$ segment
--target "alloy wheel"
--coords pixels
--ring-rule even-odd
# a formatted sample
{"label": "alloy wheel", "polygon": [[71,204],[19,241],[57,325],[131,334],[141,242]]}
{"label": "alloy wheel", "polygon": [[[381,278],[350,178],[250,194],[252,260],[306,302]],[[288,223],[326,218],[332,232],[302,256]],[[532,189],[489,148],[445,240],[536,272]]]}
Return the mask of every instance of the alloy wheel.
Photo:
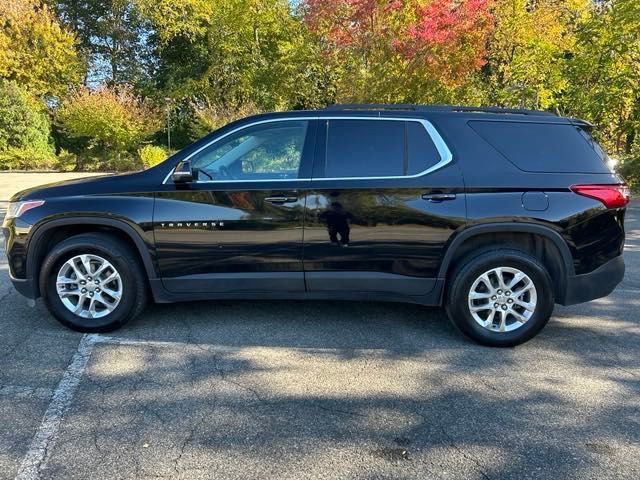
{"label": "alloy wheel", "polygon": [[84,318],[101,318],[111,313],[118,305],[122,297],[123,287],[120,274],[110,262],[100,256],[92,254],[83,254],[72,257],[61,266],[56,279],[56,285],[57,293],[63,305],[74,314]]}
{"label": "alloy wheel", "polygon": [[473,282],[468,295],[468,306],[473,319],[482,327],[495,332],[509,332],[520,328],[531,318],[535,311],[537,303],[537,290],[531,278],[519,269],[508,267],[497,267],[483,273]]}

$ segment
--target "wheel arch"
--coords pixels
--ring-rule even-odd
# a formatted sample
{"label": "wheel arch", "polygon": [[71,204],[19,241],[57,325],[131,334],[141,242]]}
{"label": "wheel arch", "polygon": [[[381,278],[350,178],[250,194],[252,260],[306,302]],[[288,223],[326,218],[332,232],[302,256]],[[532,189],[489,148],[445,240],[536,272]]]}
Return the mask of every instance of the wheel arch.
{"label": "wheel arch", "polygon": [[515,248],[533,255],[543,263],[549,272],[553,280],[556,300],[560,302],[565,298],[567,277],[574,275],[573,258],[568,246],[559,233],[548,227],[542,225],[521,223],[515,224],[489,223],[473,226],[465,229],[453,237],[447,248],[439,269],[439,277],[445,281],[445,288],[449,282],[448,275],[459,263],[478,250],[489,250],[496,247]]}
{"label": "wheel arch", "polygon": [[27,278],[32,280],[36,298],[40,295],[39,278],[41,266],[44,258],[54,245],[58,243],[69,234],[73,235],[84,233],[104,233],[114,235],[118,237],[134,247],[134,250],[141,262],[148,279],[156,279],[156,272],[153,259],[148,246],[136,229],[124,221],[117,219],[89,217],[71,217],[67,218],[50,220],[36,226],[30,237],[27,246],[28,255],[26,268]]}

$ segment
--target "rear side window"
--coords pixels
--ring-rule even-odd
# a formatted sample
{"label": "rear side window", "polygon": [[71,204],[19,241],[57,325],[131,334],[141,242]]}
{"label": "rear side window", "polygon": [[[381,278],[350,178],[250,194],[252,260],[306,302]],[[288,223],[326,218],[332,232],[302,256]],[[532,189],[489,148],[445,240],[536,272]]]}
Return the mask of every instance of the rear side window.
{"label": "rear side window", "polygon": [[437,149],[423,125],[416,121],[376,120],[330,120],[327,125],[325,178],[338,178],[395,177],[419,174],[437,163],[440,159]]}
{"label": "rear side window", "polygon": [[472,121],[468,124],[484,139],[521,170],[531,172],[546,172],[605,173],[609,171],[604,162],[601,151],[595,142],[589,142],[585,136],[585,132],[578,127],[566,124],[531,123],[525,122],[498,122]]}
{"label": "rear side window", "polygon": [[382,176],[403,176],[405,128],[404,122],[368,120],[336,120],[328,122],[327,137],[327,152],[325,172],[325,176],[332,178]]}

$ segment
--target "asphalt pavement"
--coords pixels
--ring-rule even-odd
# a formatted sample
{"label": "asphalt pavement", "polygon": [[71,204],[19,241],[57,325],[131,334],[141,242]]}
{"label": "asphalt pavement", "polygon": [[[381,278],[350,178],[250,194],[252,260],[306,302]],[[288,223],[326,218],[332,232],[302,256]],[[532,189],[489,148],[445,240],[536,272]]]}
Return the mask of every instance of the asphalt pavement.
{"label": "asphalt pavement", "polygon": [[[610,297],[571,307],[557,307],[549,324],[534,340],[514,349],[493,349],[476,345],[456,332],[441,309],[391,303],[246,301],[152,305],[135,321],[111,335],[82,335],[60,326],[39,301],[32,308],[9,284],[5,254],[0,251],[0,478],[34,479],[202,478],[231,479],[640,479],[640,203],[634,202],[627,215],[626,279]],[[14,183],[0,173],[0,202]]]}

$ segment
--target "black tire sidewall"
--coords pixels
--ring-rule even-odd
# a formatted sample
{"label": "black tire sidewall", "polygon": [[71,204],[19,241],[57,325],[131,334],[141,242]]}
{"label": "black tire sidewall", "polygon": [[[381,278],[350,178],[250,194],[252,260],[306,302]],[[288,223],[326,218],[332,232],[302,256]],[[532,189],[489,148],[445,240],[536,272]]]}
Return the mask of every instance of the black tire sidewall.
{"label": "black tire sidewall", "polygon": [[[57,246],[51,251],[42,268],[41,281],[41,292],[47,306],[53,315],[63,324],[72,329],[83,332],[104,332],[113,330],[119,327],[127,321],[136,304],[136,281],[133,269],[136,265],[131,263],[121,245],[109,239],[100,239],[91,243],[71,238]],[[77,316],[66,308],[57,294],[56,277],[63,263],[74,256],[81,254],[95,254],[109,261],[120,274],[123,290],[121,300],[115,309],[106,316],[95,319]]]}
{"label": "black tire sidewall", "polygon": [[[454,274],[453,284],[448,296],[446,307],[449,317],[456,327],[465,334],[481,344],[499,347],[506,347],[518,345],[532,338],[544,327],[553,311],[554,302],[552,282],[545,268],[535,259],[527,254],[515,251],[496,251],[487,253],[469,261]],[[496,267],[510,267],[519,269],[530,277],[536,287],[537,299],[536,309],[530,319],[521,327],[510,332],[493,332],[481,326],[474,320],[468,307],[468,295],[474,281],[483,273]]]}

